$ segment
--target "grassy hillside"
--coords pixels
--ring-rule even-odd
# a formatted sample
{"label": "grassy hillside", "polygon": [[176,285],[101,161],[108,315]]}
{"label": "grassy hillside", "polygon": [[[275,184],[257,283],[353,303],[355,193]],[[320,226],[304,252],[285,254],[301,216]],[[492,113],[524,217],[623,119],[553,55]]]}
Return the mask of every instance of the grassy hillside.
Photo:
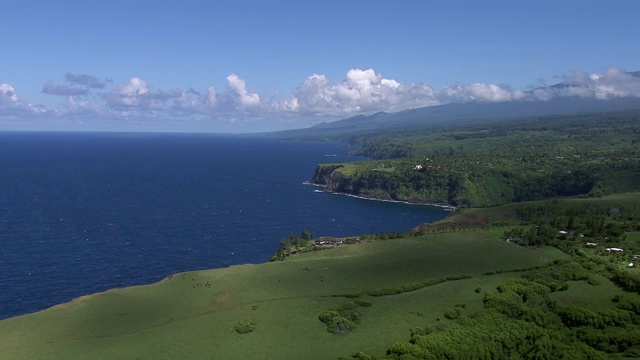
{"label": "grassy hillside", "polygon": [[[523,249],[512,246],[482,230],[462,234],[439,234],[343,246],[333,250],[300,255],[283,262],[237,266],[225,269],[179,274],[153,285],[112,290],[105,293],[89,296],[39,313],[0,321],[0,359],[84,359],[88,356],[94,359],[135,358],[158,359],[191,358],[195,359],[298,358],[332,359],[364,349],[382,353],[390,343],[403,339],[409,328],[435,322],[451,304],[453,295],[458,302],[467,304],[467,312],[479,311],[483,297],[473,291],[476,287],[493,288],[509,277],[482,277],[482,273],[498,269],[511,269],[541,265],[565,256],[553,248]],[[344,336],[330,334],[318,319],[320,313],[354,299],[332,296],[381,289],[446,277],[459,274],[474,275],[469,279],[446,282],[409,293],[385,297],[361,296],[373,305],[362,309],[362,319],[357,329]],[[233,326],[243,321],[256,322],[255,331],[240,335]]]}
{"label": "grassy hillside", "polygon": [[[435,340],[434,336],[452,336],[461,323],[468,322],[466,329],[482,329],[490,319],[504,319],[492,331],[499,335],[502,326],[521,326],[521,331],[547,331],[526,317],[536,313],[539,319],[563,319],[567,330],[555,331],[549,340],[574,338],[579,335],[569,322],[571,306],[586,307],[597,317],[603,311],[628,314],[625,321],[637,321],[639,310],[620,310],[620,304],[640,304],[638,293],[625,291],[611,283],[611,273],[625,268],[630,254],[610,256],[601,249],[588,249],[593,253],[581,254],[587,240],[574,234],[549,246],[522,246],[504,241],[505,233],[534,224],[540,213],[524,217],[530,209],[551,208],[560,219],[564,210],[586,208],[619,209],[601,225],[606,232],[610,221],[624,224],[620,214],[636,211],[640,194],[634,193],[599,199],[575,199],[517,204],[487,209],[465,209],[442,221],[443,226],[418,229],[411,235],[389,240],[370,240],[363,238],[362,242],[288,257],[283,261],[177,274],[156,284],[113,290],[85,297],[38,313],[0,321],[0,359],[248,359],[335,359],[360,353],[359,357],[397,358],[427,354],[418,345]],[[504,311],[505,298],[513,290],[540,297],[540,304],[557,304],[544,309],[532,303],[517,305],[523,315],[519,321],[510,320]],[[640,344],[631,339],[627,347],[611,341],[601,346],[584,337],[572,350],[593,354],[627,351]],[[318,317],[331,311],[350,319],[344,335],[334,334]],[[611,246],[623,244],[628,249],[638,248],[638,230],[630,231],[610,242]],[[576,229],[588,218],[578,215]],[[604,233],[594,234],[592,239],[604,239]],[[560,243],[573,246],[560,252]],[[535,340],[541,351],[549,348]],[[511,282],[524,276],[525,283]],[[636,269],[624,270],[636,277]],[[623,329],[625,322],[610,327]],[[616,295],[625,301],[611,302]],[[413,332],[415,342],[408,342]]]}

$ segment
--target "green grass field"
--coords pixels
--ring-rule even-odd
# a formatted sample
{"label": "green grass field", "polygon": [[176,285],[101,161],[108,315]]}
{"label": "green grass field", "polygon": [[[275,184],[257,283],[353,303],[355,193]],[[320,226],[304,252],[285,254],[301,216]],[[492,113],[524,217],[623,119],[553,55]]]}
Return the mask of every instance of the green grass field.
{"label": "green grass field", "polygon": [[[156,284],[113,290],[79,299],[38,313],[0,321],[0,359],[171,359],[180,358],[203,359],[289,358],[324,359],[350,355],[361,349],[381,353],[393,342],[404,340],[410,328],[444,321],[443,312],[457,304],[465,304],[463,314],[481,310],[482,293],[473,291],[478,287],[491,290],[514,275],[508,273],[494,276],[482,276],[483,272],[536,266],[565,256],[553,248],[524,249],[508,244],[484,231],[469,231],[462,233],[448,233],[342,246],[334,250],[304,254],[279,262],[177,274]],[[447,282],[402,294],[378,297],[360,296],[372,303],[372,307],[360,308],[362,318],[358,328],[345,335],[332,335],[318,319],[320,313],[354,300],[334,295],[364,292],[461,274],[471,274],[472,278]],[[233,327],[240,321],[255,322],[255,331],[239,335]]]}

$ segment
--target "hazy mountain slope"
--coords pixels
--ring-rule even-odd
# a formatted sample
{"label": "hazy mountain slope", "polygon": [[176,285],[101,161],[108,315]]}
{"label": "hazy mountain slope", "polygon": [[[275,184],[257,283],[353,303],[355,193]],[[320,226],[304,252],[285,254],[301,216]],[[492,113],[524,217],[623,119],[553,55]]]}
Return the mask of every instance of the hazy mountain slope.
{"label": "hazy mountain slope", "polygon": [[640,99],[634,98],[621,98],[606,100],[599,100],[575,98],[557,98],[549,101],[520,101],[496,103],[455,103],[408,110],[394,113],[386,113],[382,112],[367,116],[361,115],[333,122],[324,122],[309,128],[271,133],[275,136],[288,138],[329,139],[333,140],[346,139],[353,135],[372,132],[426,129],[439,125],[466,122],[473,122],[545,115],[566,115],[636,109],[640,109]]}

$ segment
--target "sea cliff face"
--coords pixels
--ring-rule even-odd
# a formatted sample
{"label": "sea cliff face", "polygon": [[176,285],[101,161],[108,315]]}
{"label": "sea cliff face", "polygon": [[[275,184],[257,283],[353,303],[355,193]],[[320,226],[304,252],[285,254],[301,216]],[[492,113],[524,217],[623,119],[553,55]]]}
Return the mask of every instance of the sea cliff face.
{"label": "sea cliff face", "polygon": [[[587,194],[594,188],[597,182],[605,182],[596,176],[595,172],[577,171],[569,172],[560,170],[553,174],[525,174],[519,171],[508,171],[500,169],[474,169],[470,171],[459,171],[445,167],[436,166],[422,167],[416,166],[414,160],[405,159],[368,161],[353,163],[318,164],[311,182],[324,187],[328,191],[375,199],[401,201],[414,203],[479,207],[499,205],[504,203],[524,201],[563,196],[571,196]],[[632,186],[624,187],[625,191],[633,190]],[[632,171],[629,176],[637,174]]]}
{"label": "sea cliff face", "polygon": [[337,165],[318,165],[311,181],[312,184],[324,186],[330,190],[335,191],[335,186],[340,183],[342,177],[340,173],[335,171],[335,170],[343,167],[342,163]]}
{"label": "sea cliff face", "polygon": [[316,167],[314,175],[311,181],[312,184],[323,186],[327,191],[352,195],[367,198],[392,201],[399,201],[415,203],[447,205],[456,205],[448,200],[448,188],[444,187],[423,197],[414,191],[408,191],[402,181],[388,172],[378,171],[368,171],[360,169],[353,170],[350,163],[349,168],[343,164],[321,164]]}

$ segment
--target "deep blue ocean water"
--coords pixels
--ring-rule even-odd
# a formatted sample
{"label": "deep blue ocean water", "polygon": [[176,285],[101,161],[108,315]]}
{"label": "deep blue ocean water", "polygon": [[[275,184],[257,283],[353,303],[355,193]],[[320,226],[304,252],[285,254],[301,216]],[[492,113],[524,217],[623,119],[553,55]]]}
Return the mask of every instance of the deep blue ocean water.
{"label": "deep blue ocean water", "polygon": [[266,138],[194,134],[30,133],[0,133],[0,319],[41,310],[83,295],[118,287],[152,283],[177,272],[267,261],[276,250],[282,238],[309,228],[317,236],[343,236],[382,232],[406,231],[419,224],[439,219],[449,214],[441,208],[366,200],[326,193],[308,184],[318,163],[359,160],[345,155],[349,147],[333,143],[285,142]]}

